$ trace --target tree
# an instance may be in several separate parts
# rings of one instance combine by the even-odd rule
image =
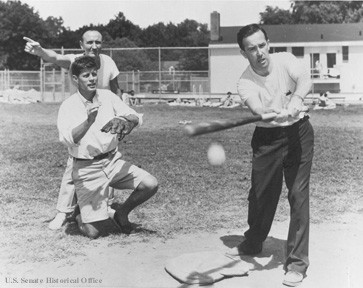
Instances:
[[[286,24],[293,24],[293,19],[291,14],[289,10],[287,10],[281,9],[277,7],[267,6],[264,12],[261,12],[260,15],[261,20],[260,23],[263,24],[267,25]]]
[[[45,46],[51,46],[53,42],[52,42],[63,30],[63,20],[60,18],[49,17],[46,21],[42,20],[36,12],[26,4],[23,4],[19,1],[8,1],[6,2],[0,2],[0,68],[16,69],[21,70],[34,70],[39,69],[40,63],[39,58],[29,54],[24,51],[25,42],[22,37],[26,36],[35,39]]]
[[[138,49],[135,43],[126,38],[116,38],[116,39],[104,43],[103,47],[108,48],[136,48],[129,50],[120,50],[112,52],[112,57],[120,71],[144,70],[145,71],[156,70],[158,66],[157,62],[151,61],[146,50]]]
[[[187,50],[183,52],[179,60],[179,64],[177,68],[181,70],[191,71],[196,70],[208,70],[208,49],[199,49],[197,50]]]
[[[267,6],[265,11],[260,14],[260,23],[265,25],[284,24],[318,24],[341,23],[352,23],[363,22],[363,1],[292,1],[292,5],[290,10],[286,10],[275,7]]]
[[[140,40],[145,47],[207,47],[209,43],[209,32],[206,24],[202,24],[192,20],[187,19],[176,25],[172,23],[165,24],[161,22],[148,27],[141,32]],[[167,49],[169,50],[162,50],[162,61],[179,61],[178,69],[187,70],[208,70],[208,55],[207,50]],[[149,52],[151,59],[156,59],[157,55],[157,50]]]
[[[52,49],[59,48],[79,48],[79,41],[85,30],[96,29],[102,33],[104,42],[114,47],[207,47],[209,42],[209,32],[206,24],[199,23],[194,20],[187,19],[176,25],[172,23],[165,24],[161,22],[143,29],[129,21],[121,11],[106,25],[86,25],[74,31],[64,27],[62,18],[49,17],[45,20],[41,19],[38,13],[31,7],[16,0],[9,0],[6,2],[0,1],[0,69],[7,68],[15,70],[38,70],[40,63],[39,58],[29,54],[24,51],[25,42],[22,37],[26,36],[39,42],[43,47]],[[179,67],[192,70],[204,70],[208,62],[208,54],[200,50],[192,50],[170,49],[162,51],[162,61],[179,61]],[[122,53],[130,58],[123,61],[118,58],[120,69],[147,69],[158,69],[158,49],[133,52],[133,57],[130,51]]]
[[[362,14],[363,10],[362,1],[295,1],[292,11],[293,18],[295,19],[295,23],[310,24],[314,23],[318,24],[337,23],[347,23],[362,22]]]
[[[125,15],[121,12],[119,12],[115,18],[109,21],[109,22],[105,27],[105,29],[108,33],[112,39],[121,38],[125,37],[131,40],[132,41],[137,42],[138,38],[141,33],[141,29],[139,26],[135,25],[130,21],[126,19]]]

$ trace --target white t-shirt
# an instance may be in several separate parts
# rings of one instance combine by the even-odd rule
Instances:
[[[261,76],[255,73],[250,64],[243,73],[238,82],[237,89],[243,104],[249,97],[258,97],[265,109],[271,108],[286,109],[293,93],[295,92],[297,80],[300,76],[308,72],[303,66],[301,62],[292,54],[287,52],[273,53],[270,56],[272,68],[271,73],[267,76]],[[290,119],[292,120],[280,123],[273,121],[268,123],[262,122],[257,122],[256,126],[266,127],[287,126],[293,124],[300,119]]]
[[[100,54],[100,67],[97,72],[98,78],[97,88],[110,90],[110,81],[117,77],[119,75],[119,71],[115,63],[112,59],[112,58],[104,54]],[[71,95],[77,92],[77,87],[73,81],[71,75],[70,71],[69,70],[70,88],[70,95]],[[79,57],[85,55],[83,54],[69,54],[65,55],[68,56],[72,64],[75,60],[75,59]]]

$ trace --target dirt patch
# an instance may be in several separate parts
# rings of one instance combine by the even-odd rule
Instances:
[[[166,241],[156,238],[144,243],[138,241],[134,244],[125,246],[108,246],[105,239],[94,240],[92,250],[82,251],[87,256],[70,258],[63,261],[53,262],[51,258],[47,263],[33,263],[9,264],[4,255],[9,255],[9,251],[3,251],[1,263],[4,268],[1,273],[0,286],[5,287],[133,287],[156,287],[160,288],[169,287],[195,287],[180,283],[173,278],[165,271],[164,266],[168,259],[186,253],[206,251],[218,251],[222,254],[242,240],[243,231],[227,230],[222,230],[214,233],[203,233],[188,235],[182,235]],[[300,287],[311,288],[348,288],[361,287],[360,271],[363,258],[363,251],[361,242],[363,238],[363,205],[356,209],[355,213],[347,214],[328,222],[311,225],[310,250],[310,264],[307,277]],[[263,288],[282,287],[284,251],[288,226],[288,221],[280,222],[275,221],[270,235],[264,244],[263,252],[256,257],[245,257],[241,258],[250,266],[249,276],[227,278],[216,283],[212,286],[218,288],[248,287]]]

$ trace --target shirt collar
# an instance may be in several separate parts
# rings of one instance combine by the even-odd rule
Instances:
[[[86,106],[94,103],[98,103],[99,101],[99,97],[98,92],[96,89],[96,94],[92,100],[93,100],[92,102],[83,97],[79,91],[78,89],[77,92],[77,93],[81,101],[84,105],[86,108]]]

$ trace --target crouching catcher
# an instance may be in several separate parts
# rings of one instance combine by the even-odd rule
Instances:
[[[75,185],[80,213],[76,218],[80,232],[91,238],[98,237],[105,220],[109,219],[107,204],[109,186],[120,190],[129,189],[134,190],[123,204],[119,205],[114,215],[114,220],[123,233],[130,234],[134,227],[128,218],[129,214],[133,209],[146,201],[157,192],[158,186],[156,178],[144,170],[122,159],[122,155],[118,148],[120,140],[127,135],[136,127],[142,124],[142,116],[122,102],[120,98],[109,90],[96,89],[97,77],[97,65],[94,59],[88,56],[84,56],[75,60],[71,67],[72,79],[77,85],[78,91],[63,102],[59,109],[57,125],[59,132],[60,141],[66,145],[69,153],[73,160],[73,168],[72,175]]]

